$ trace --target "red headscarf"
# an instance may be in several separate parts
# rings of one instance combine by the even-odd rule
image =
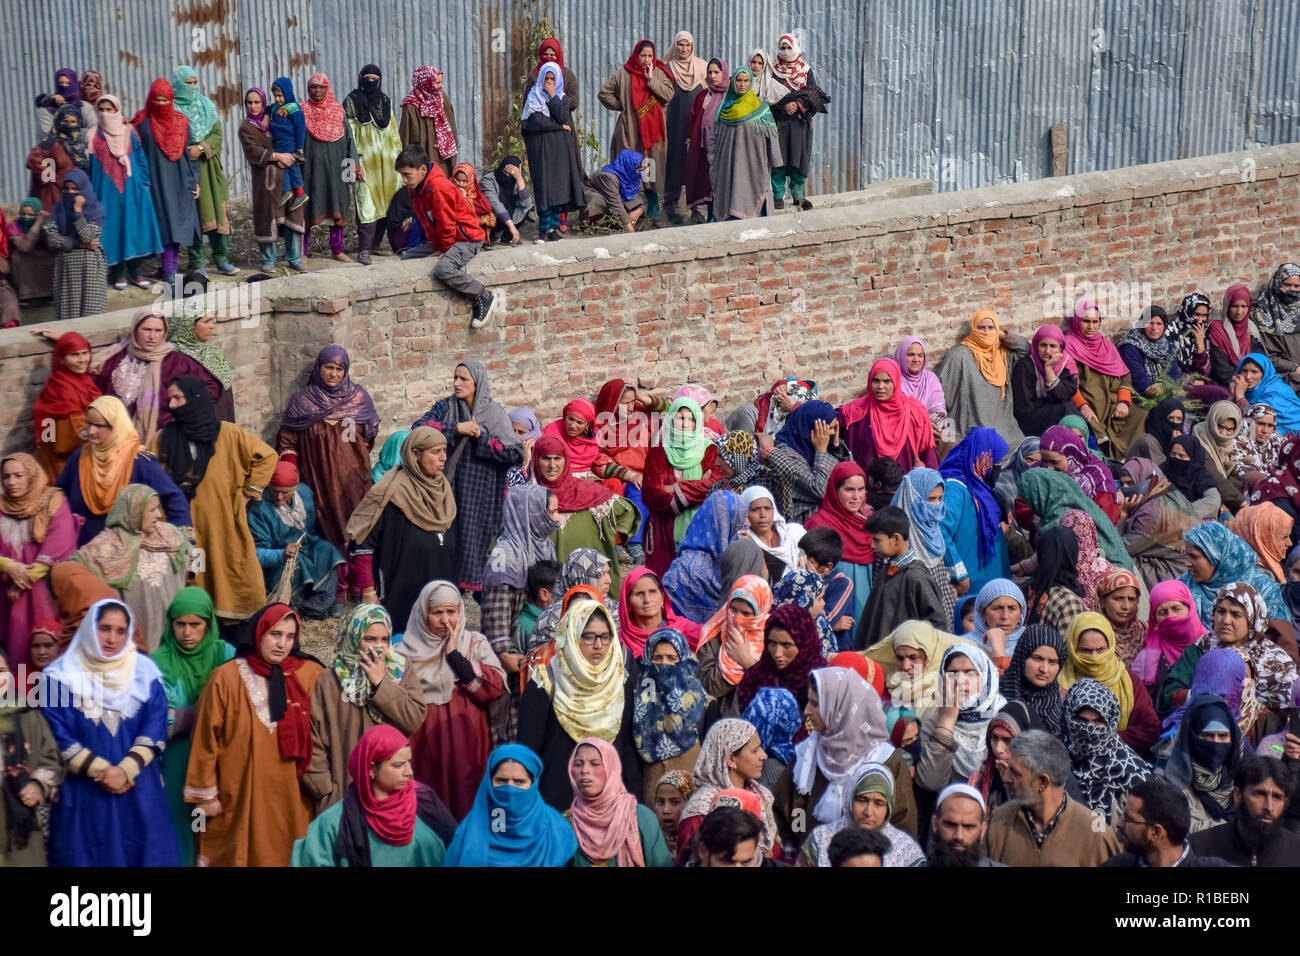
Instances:
[[[317,140],[323,142],[335,142],[344,135],[344,107],[336,101],[328,77],[322,73],[315,73],[308,79],[308,85],[323,85],[326,89],[326,94],[323,100],[318,103],[312,100],[309,93],[299,104],[303,113],[307,130]]]
[[[478,216],[492,215],[491,205],[479,188],[475,168],[472,163],[461,163],[453,168],[452,179],[453,183],[464,194]],[[455,179],[456,174],[462,170],[466,172],[469,182],[463,188]]]
[[[1252,351],[1249,323],[1250,313],[1253,303],[1249,289],[1245,285],[1235,284],[1228,288],[1225,294],[1222,319],[1209,323],[1209,339],[1235,363],[1240,364],[1240,360]],[[1232,323],[1228,316],[1231,306],[1238,300],[1246,302],[1247,313],[1240,323]]]
[[[890,398],[882,402],[877,401],[869,387],[866,395],[847,404],[841,410],[847,426],[864,416],[868,419],[877,454],[883,457],[896,458],[910,439],[914,455],[919,456],[927,449],[935,445],[928,412],[923,404],[902,391],[902,375],[899,365],[891,358],[880,358],[871,367],[868,380],[872,380],[882,371],[889,375],[894,384],[894,391]]]
[[[54,360],[52,370],[33,407],[33,418],[38,439],[44,429],[43,423],[48,419],[57,419],[84,413],[91,401],[102,396],[93,376],[87,373],[76,374],[67,369],[63,360],[70,353],[91,349],[89,341],[78,332],[68,332],[59,337],[54,346]]]
[[[266,607],[255,625],[253,650],[247,655],[247,663],[253,672],[268,679],[269,702],[271,719],[277,723],[276,732],[281,758],[296,761],[297,776],[300,780],[308,768],[312,753],[312,740],[309,720],[311,711],[310,696],[296,676],[305,661],[303,657],[289,656],[278,664],[271,664],[262,657],[261,639],[286,617],[293,616],[301,636],[301,619],[288,605],[276,603]]]
[[[761,822],[763,818],[763,804],[761,798],[753,792],[746,789],[730,787],[718,792],[712,799],[709,806],[710,811],[722,806],[726,806],[743,810]]]
[[[828,660],[831,666],[850,669],[855,671],[876,690],[883,700],[885,693],[885,680],[883,669],[880,664],[856,651],[846,651],[834,655]]]
[[[600,483],[573,477],[567,446],[563,440],[553,434],[545,434],[534,443],[532,454],[532,472],[537,483],[552,490],[557,496],[560,512],[565,513],[577,512],[605,502],[613,496],[613,492]],[[566,457],[566,465],[560,478],[553,482],[548,482],[542,478],[539,466],[540,457],[559,455]]]
[[[701,635],[700,625],[675,613],[671,606],[671,601],[659,575],[645,567],[638,567],[627,574],[622,581],[619,599],[619,640],[638,658],[642,656],[646,641],[653,632],[665,627],[679,630],[686,638],[692,650],[698,646]],[[637,581],[647,575],[651,576],[659,586],[663,599],[663,622],[645,629],[637,624],[635,617],[628,605],[628,599]]]
[[[578,842],[579,849],[595,864],[614,859],[619,867],[645,867],[645,862],[637,821],[637,800],[625,787],[621,774],[621,762],[617,750],[608,742],[600,738],[586,737],[575,746],[568,763],[568,771],[573,790],[573,799],[569,814]],[[603,789],[595,797],[585,797],[578,787],[575,763],[577,752],[583,746],[592,747],[600,753],[606,777]]]
[[[174,108],[174,90],[166,80],[159,78],[154,81],[150,87],[145,107],[136,113],[132,121],[133,125],[139,126],[146,118],[150,120],[153,136],[164,155],[173,162],[179,160],[187,144],[189,129],[188,121],[184,114]],[[153,101],[159,97],[167,97],[168,103],[164,106],[159,106]]]
[[[404,787],[381,800],[377,799],[371,787],[370,772],[374,765],[390,758],[409,743],[405,735],[390,725],[381,724],[372,727],[363,734],[348,758],[347,769],[356,787],[361,806],[368,824],[377,837],[392,846],[406,846],[412,842],[417,816],[417,785],[414,780],[408,781]]]
[[[590,471],[600,450],[600,446],[594,434],[589,435],[585,432],[576,437],[569,436],[566,429],[564,417],[572,415],[583,419],[589,423],[588,431],[592,431],[597,415],[594,407],[588,399],[577,398],[565,405],[561,418],[548,424],[543,429],[543,434],[558,437],[566,448],[569,468],[571,472],[579,472]]]
[[[838,486],[853,476],[866,477],[863,469],[853,461],[838,463],[832,471],[826,487],[821,507],[803,523],[805,528],[828,527],[836,531],[843,541],[843,561],[855,564],[871,564],[874,560],[874,550],[870,535],[865,529],[865,520],[872,510],[867,507],[867,514],[852,514],[843,508],[838,499]]]
[[[625,68],[631,76],[631,100],[636,113],[641,142],[641,152],[648,153],[666,134],[666,122],[662,106],[650,91],[645,70],[639,62],[639,53],[647,44],[655,55],[651,70],[660,69],[671,82],[673,78],[666,65],[658,59],[653,42],[643,38],[635,47],[625,64]]]
[[[531,72],[534,78],[538,75],[542,62],[542,56],[545,50],[550,49],[554,49],[556,56],[556,62],[562,72],[564,69],[564,59],[561,47],[557,39],[549,38],[542,41],[538,48],[537,55],[538,61]]]

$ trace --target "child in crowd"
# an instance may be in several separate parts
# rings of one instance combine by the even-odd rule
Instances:
[[[865,650],[875,644],[901,624],[910,620],[926,620],[939,630],[945,630],[950,624],[933,578],[925,567],[918,562],[909,544],[909,520],[905,511],[893,506],[886,506],[876,511],[865,523],[871,536],[875,553],[872,586],[854,641],[856,649]]]

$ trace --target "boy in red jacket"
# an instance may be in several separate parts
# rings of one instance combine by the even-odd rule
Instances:
[[[417,144],[403,148],[394,165],[411,195],[414,214],[425,236],[425,243],[403,253],[403,258],[415,258],[437,252],[440,256],[431,276],[470,299],[472,316],[469,328],[473,331],[483,326],[503,308],[503,301],[465,271],[466,264],[479,252],[486,237],[474,211],[462,191],[451,182],[438,166],[431,164],[425,149]]]

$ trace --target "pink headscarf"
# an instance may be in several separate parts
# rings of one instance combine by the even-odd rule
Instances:
[[[1046,325],[1039,328],[1034,334],[1031,340],[1030,354],[1036,371],[1036,394],[1040,397],[1046,396],[1047,390],[1045,366],[1038,353],[1038,346],[1040,342],[1047,340],[1058,342],[1062,350],[1061,357],[1052,372],[1058,377],[1064,372],[1068,372],[1077,378],[1078,372],[1077,365],[1066,349],[1066,338],[1060,328],[1054,325]]]
[[[608,742],[600,738],[586,737],[577,743],[568,763],[569,776],[573,789],[570,817],[581,851],[595,864],[616,858],[618,867],[644,867],[645,863],[637,821],[637,800],[627,790],[621,777],[621,761],[615,748]],[[584,746],[595,748],[600,754],[606,776],[604,788],[597,796],[590,798],[583,795],[577,784],[575,761],[577,751]]]
[[[1134,667],[1145,684],[1155,684],[1161,655],[1171,667],[1177,662],[1186,648],[1200,638],[1207,631],[1198,616],[1194,599],[1186,583],[1178,579],[1159,582],[1150,591],[1150,616],[1144,649],[1134,661]],[[1166,617],[1163,621],[1156,622],[1156,610],[1163,604],[1170,601],[1179,601],[1189,608],[1187,616],[1180,618]]]
[[[923,366],[920,372],[913,375],[908,371],[907,352],[913,344],[920,345],[928,358],[928,351],[920,337],[908,336],[903,338],[893,354],[894,360],[902,371],[899,386],[903,394],[916,399],[924,406],[929,414],[946,415],[946,402],[941,383],[934,372]]]
[[[1084,337],[1080,330],[1080,321],[1089,309],[1097,309],[1100,316],[1100,307],[1092,300],[1084,300],[1076,306],[1072,320],[1070,332],[1065,334],[1065,349],[1067,354],[1077,362],[1105,375],[1119,377],[1129,374],[1129,370],[1119,354],[1115,345],[1099,330],[1097,334],[1089,338]]]
[[[1253,350],[1249,330],[1250,312],[1253,302],[1249,288],[1240,284],[1234,284],[1227,289],[1224,300],[1222,318],[1211,323],[1209,327],[1209,341],[1223,351],[1234,364],[1239,364],[1242,359]],[[1244,300],[1247,306],[1247,314],[1239,324],[1231,323],[1228,313],[1232,305],[1239,300]],[[1231,324],[1231,333],[1227,330]]]

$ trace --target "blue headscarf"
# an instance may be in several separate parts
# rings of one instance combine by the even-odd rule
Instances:
[[[944,502],[928,502],[928,496],[943,483],[943,477],[938,471],[927,468],[915,468],[905,475],[891,503],[907,513],[911,526],[910,545],[920,558],[929,563],[943,559],[947,549],[942,523],[945,513]]]
[[[97,197],[88,175],[79,169],[74,169],[65,174],[64,183],[70,182],[76,185],[81,195],[86,196],[81,214],[89,224],[103,226],[105,211],[102,204]],[[60,233],[65,236],[74,237],[78,236],[76,224],[77,214],[74,210],[76,196],[64,194],[54,208],[54,219]]]
[[[976,505],[979,527],[977,552],[980,566],[987,565],[994,558],[996,542],[1000,533],[1001,511],[986,479],[992,471],[1008,454],[1009,446],[994,428],[978,427],[968,432],[958,445],[951,450],[940,466],[939,472],[945,479],[950,478],[961,482],[969,491]]]
[[[1246,583],[1255,589],[1264,600],[1269,618],[1291,621],[1279,584],[1257,568],[1258,555],[1243,539],[1230,531],[1227,526],[1219,522],[1203,522],[1187,532],[1185,541],[1202,551],[1216,570],[1208,581],[1197,583],[1189,570],[1178,578],[1187,585],[1193,596],[1198,616],[1207,629],[1212,627],[1212,612],[1217,593],[1222,586],[1236,582]]]
[[[708,696],[697,676],[698,663],[681,631],[668,627],[661,627],[650,634],[645,643],[640,664],[640,675],[633,707],[633,737],[638,753],[649,764],[680,756],[697,744]],[[675,664],[657,664],[652,661],[655,648],[663,642],[671,643],[680,660]]]
[[[801,725],[800,713],[796,699],[790,691],[784,688],[764,687],[759,690],[743,712],[742,719],[750,723],[758,734],[762,748],[771,756],[788,766],[793,762],[795,754],[793,737]]]
[[[783,427],[774,436],[775,442],[785,445],[800,455],[812,466],[815,454],[811,441],[811,435],[815,422],[821,421],[829,424],[835,422],[837,414],[835,408],[827,402],[812,399],[801,404],[789,414]]]
[[[540,66],[533,85],[526,97],[521,120],[525,120],[534,113],[543,113],[549,116],[548,104],[549,100],[544,88],[545,77],[549,74],[553,75],[555,79],[555,96],[562,99],[564,95],[564,83],[562,70],[556,62],[547,62]]]
[[[629,149],[623,149],[611,163],[602,167],[603,171],[614,174],[619,179],[621,200],[627,201],[635,197],[642,187],[642,179],[639,168],[643,160],[643,155]]]
[[[390,435],[383,445],[377,461],[371,472],[372,482],[378,483],[386,473],[400,464],[400,452],[403,443],[410,434],[410,430],[403,429],[395,432]]]
[[[505,744],[492,751],[487,762],[488,770],[480,784],[471,811],[459,825],[444,860],[445,867],[556,867],[566,865],[578,850],[577,839],[571,824],[560,813],[545,803],[539,788],[543,762],[532,750],[520,744]],[[532,779],[531,788],[524,790],[511,786],[492,786],[491,779],[494,771],[504,760],[513,760],[523,765]]]
[[[815,572],[802,567],[787,572],[772,588],[773,596],[773,608],[786,604],[792,604],[809,612],[818,597],[827,591],[828,582]],[[823,656],[828,658],[839,651],[838,644],[829,620],[824,613],[816,615],[813,619],[818,631]]]
[[[1021,608],[1021,618],[1017,627],[1007,634],[1005,652],[1007,656],[1013,655],[1020,636],[1023,634],[1027,617],[1024,592],[1011,581],[1004,578],[995,578],[988,581],[980,590],[976,598],[974,619],[974,634],[981,644],[985,644],[984,635],[988,629],[981,612],[1000,596],[1014,599]]]
[[[705,623],[718,608],[722,583],[720,559],[726,547],[739,539],[748,517],[748,510],[743,500],[733,492],[721,490],[707,496],[692,518],[672,564],[663,577],[663,583],[676,611],[696,623]]]
[[[1285,435],[1300,433],[1300,400],[1293,389],[1281,377],[1268,357],[1261,353],[1253,352],[1246,355],[1237,366],[1238,374],[1247,360],[1263,369],[1263,378],[1255,387],[1246,391],[1246,399],[1252,403],[1270,405],[1276,412],[1278,433]]]

